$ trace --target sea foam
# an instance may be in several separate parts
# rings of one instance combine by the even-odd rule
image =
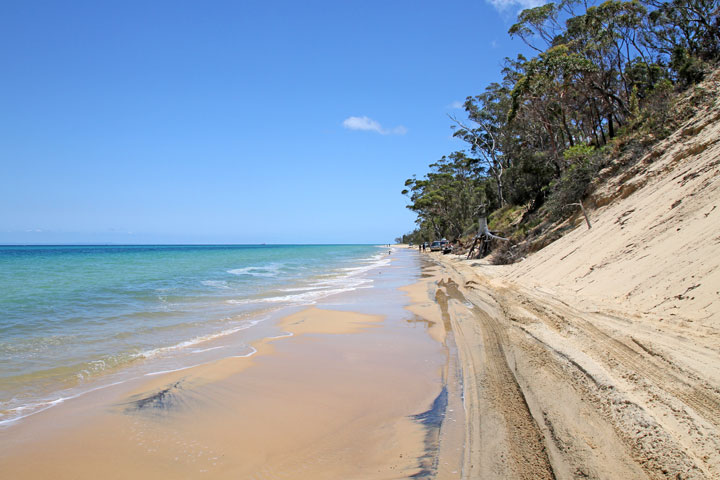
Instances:
[[[227,273],[238,276],[242,276],[245,275],[255,277],[276,277],[282,267],[282,264],[273,263],[268,265],[258,266],[252,266],[227,270]]]
[[[200,361],[220,344],[205,343],[255,326],[270,312],[288,306],[309,305],[329,296],[372,286],[373,280],[366,272],[389,264],[387,253],[370,246],[158,246],[136,247],[0,247],[0,257],[5,258],[6,281],[0,277],[0,333],[0,362],[10,366],[0,376],[0,425],[6,425],[16,419],[74,398],[78,392],[135,372],[141,376],[152,370],[165,370]],[[232,353],[229,348],[216,352],[221,355]]]

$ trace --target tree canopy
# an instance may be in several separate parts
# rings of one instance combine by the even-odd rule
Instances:
[[[430,165],[430,172],[422,178],[413,177],[406,181],[403,192],[410,200],[408,207],[417,214],[417,229],[406,238],[418,242],[442,237],[457,238],[477,228],[478,212],[488,213],[508,205],[529,205],[532,211],[546,205],[552,217],[562,217],[564,204],[580,201],[608,155],[606,146],[619,136],[643,129],[652,137],[660,138],[669,132],[664,123],[669,116],[671,94],[695,84],[720,61],[720,0],[608,0],[602,3],[562,0],[522,11],[508,33],[521,39],[537,53],[532,57],[506,58],[501,74],[502,81],[485,86],[480,94],[468,96],[464,104],[465,118],[449,117],[455,137],[463,141],[466,148],[448,154]]]

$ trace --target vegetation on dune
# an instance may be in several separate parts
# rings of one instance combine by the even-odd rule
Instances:
[[[408,207],[417,214],[416,229],[396,240],[417,243],[443,237],[455,240],[475,233],[480,215],[488,217],[490,228],[501,231],[513,241],[502,246],[499,257],[511,262],[532,247],[517,248],[514,244],[541,231],[553,231],[552,239],[560,235],[557,223],[578,212],[577,204],[587,196],[602,171],[621,156],[630,161],[659,140],[669,135],[690,112],[673,110],[678,95],[703,79],[720,62],[720,0],[609,0],[599,4],[567,0],[521,11],[509,34],[522,40],[537,54],[530,59],[522,55],[505,60],[500,82],[488,85],[481,94],[467,97],[464,104],[465,118],[449,117],[455,136],[467,146],[432,163],[428,175],[408,179],[402,192],[410,200]]]

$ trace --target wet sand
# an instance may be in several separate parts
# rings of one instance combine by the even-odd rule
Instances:
[[[428,478],[442,470],[457,478],[461,446],[455,445],[455,463],[440,459],[441,424],[458,423],[453,413],[459,399],[458,375],[448,373],[452,352],[446,345],[446,334],[440,317],[429,311],[419,316],[410,303],[422,304],[422,296],[398,289],[420,281],[420,256],[414,251],[394,250],[392,264],[368,274],[375,280],[373,288],[338,295],[282,318],[275,327],[275,334],[251,344],[256,351],[252,356],[219,358],[205,365],[136,379],[79,397],[25,419],[0,431],[0,470],[3,478],[34,479],[163,478],[282,478],[343,479]]]

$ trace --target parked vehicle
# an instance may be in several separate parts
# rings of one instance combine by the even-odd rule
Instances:
[[[443,249],[443,246],[441,241],[433,241],[430,246],[430,250],[431,252],[440,251]]]

